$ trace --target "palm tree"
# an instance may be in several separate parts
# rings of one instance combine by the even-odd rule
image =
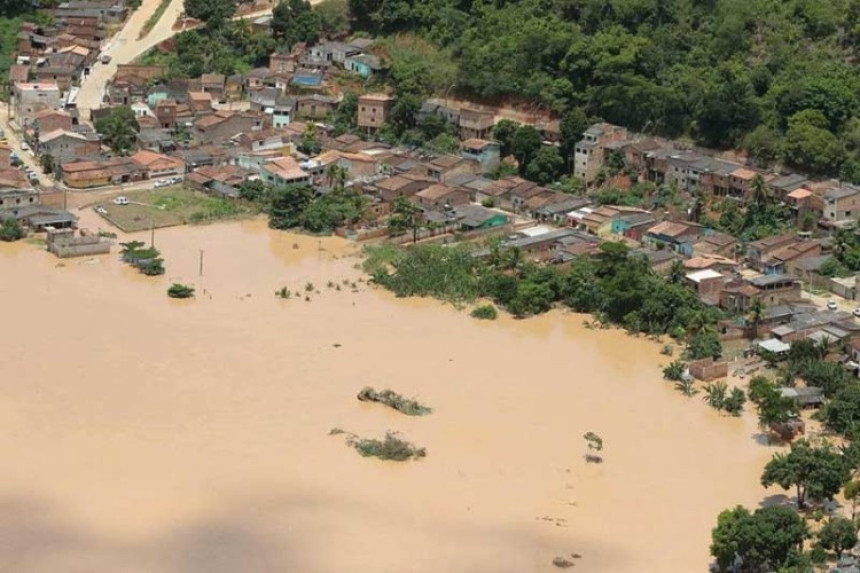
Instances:
[[[718,382],[710,383],[705,386],[705,395],[703,399],[708,405],[718,410],[722,409],[727,397],[727,383],[720,381]]]
[[[751,185],[751,189],[752,195],[751,199],[753,205],[757,211],[761,212],[765,210],[771,200],[769,191],[763,178],[760,174],[756,174],[752,180]]]
[[[833,344],[833,340],[829,337],[825,335],[818,340],[815,345],[820,360],[824,360],[824,359],[829,353],[831,349]]]
[[[668,278],[671,283],[676,284],[681,284],[685,277],[685,272],[683,264],[680,260],[676,260],[671,265]]]
[[[328,185],[334,189],[334,190],[341,191],[345,188],[345,184],[348,176],[348,171],[346,168],[339,166],[337,163],[333,163],[326,168],[326,176]]]
[[[758,327],[764,312],[765,308],[764,304],[760,298],[755,298],[752,302],[749,309],[754,329],[754,336],[757,336]]]
[[[506,263],[506,268],[514,270],[518,270],[522,262],[522,252],[519,247],[514,247],[508,250],[508,259]]]
[[[854,229],[838,228],[833,234],[833,246],[834,254],[840,261],[844,260],[844,256],[856,243],[856,237]]]
[[[685,378],[675,384],[675,388],[681,392],[684,396],[691,397],[699,392],[694,386],[694,380],[691,378]]]

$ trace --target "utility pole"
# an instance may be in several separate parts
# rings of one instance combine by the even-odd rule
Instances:
[[[200,249],[199,270],[199,276],[203,277],[204,259],[204,250]]]
[[[151,228],[151,243],[150,247],[154,249],[154,235],[155,233],[154,220],[151,216],[150,218]]]

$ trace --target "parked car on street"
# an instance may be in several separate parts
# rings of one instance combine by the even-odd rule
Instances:
[[[129,204],[129,200],[125,197],[124,196],[120,196],[113,199],[113,203],[117,205],[127,205]]]
[[[827,303],[827,308],[830,310],[837,310],[838,307],[835,301],[833,300],[829,300]]]

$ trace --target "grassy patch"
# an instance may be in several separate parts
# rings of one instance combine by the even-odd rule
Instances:
[[[347,443],[354,448],[364,457],[375,457],[383,460],[400,461],[407,461],[411,459],[419,459],[426,456],[426,449],[416,447],[406,441],[401,439],[393,432],[387,432],[384,440],[370,439],[364,439],[353,436],[347,439]]]
[[[3,16],[0,20],[0,73],[5,78],[10,67],[13,62],[12,56],[16,49],[17,41],[17,36],[23,18],[17,17],[11,18]]]
[[[155,228],[160,228],[190,223],[201,223],[254,214],[256,209],[245,202],[211,196],[180,186],[167,188],[127,192],[122,194],[130,200],[128,205],[113,205],[112,198],[96,205],[106,211],[103,217],[125,232],[135,232]]]
[[[393,264],[404,258],[404,250],[399,246],[389,243],[382,243],[377,245],[365,245],[362,250],[362,255],[365,257],[362,266],[363,270],[373,276],[377,271],[388,272]]]
[[[379,403],[386,405],[402,413],[412,416],[426,415],[432,412],[431,408],[424,406],[414,399],[408,399],[391,390],[376,391],[371,387],[367,387],[360,391],[357,397],[360,401],[367,401]]]
[[[144,24],[139,35],[138,39],[144,38],[156,25],[166,10],[169,5],[171,0],[161,0],[157,8]]]

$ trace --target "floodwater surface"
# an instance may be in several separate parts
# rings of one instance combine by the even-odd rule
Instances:
[[[143,277],[111,256],[60,261],[31,244],[0,245],[0,569],[23,573],[121,571],[125,573],[400,572],[554,572],[553,557],[568,556],[580,571],[707,571],[710,531],[720,510],[742,503],[755,508],[767,493],[758,485],[761,469],[774,451],[757,443],[754,419],[723,417],[661,381],[658,346],[615,330],[587,331],[581,316],[556,312],[528,320],[476,321],[463,312],[430,300],[399,300],[360,281],[355,247],[338,239],[320,239],[274,232],[258,220],[156,231],[168,273],[162,278]],[[426,459],[401,464],[360,457],[332,427],[374,438],[393,430],[428,451]],[[356,392],[369,385],[416,397],[435,410],[429,417],[406,417],[381,406],[356,401]],[[603,464],[586,464],[584,432],[596,431],[604,439]],[[199,296],[187,302],[168,299],[164,291],[172,281],[195,284]],[[273,293],[284,285],[300,295],[278,300]]]

